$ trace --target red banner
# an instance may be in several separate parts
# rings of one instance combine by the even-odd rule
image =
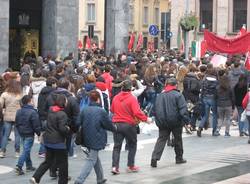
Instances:
[[[142,33],[140,33],[138,39],[136,50],[139,51],[143,44],[143,37]]]
[[[86,42],[85,49],[91,49],[91,39],[87,36]]]
[[[209,51],[224,53],[231,54],[244,54],[249,51],[250,45],[250,33],[247,33],[239,37],[234,38],[230,39],[226,39],[215,35],[215,34],[205,30],[204,33],[204,39],[206,42],[208,52]]]
[[[130,36],[130,40],[128,45],[128,49],[130,52],[133,48],[134,43],[135,39],[135,36],[133,32]]]

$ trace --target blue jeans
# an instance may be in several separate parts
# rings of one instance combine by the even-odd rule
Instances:
[[[250,137],[250,116],[247,116],[248,123],[248,127],[249,139]]]
[[[205,107],[205,113],[201,120],[199,127],[200,128],[204,128],[205,123],[209,120],[208,119],[210,112],[210,108],[212,111],[213,118],[212,122],[213,134],[216,131],[217,127],[217,105],[215,99],[211,98],[204,97],[202,100],[203,100],[203,103]]]
[[[71,141],[69,147],[68,153],[69,157],[75,156],[74,155],[74,151],[75,143],[74,145],[76,134],[73,134],[71,138]]]
[[[247,126],[247,122],[242,121],[240,120],[241,118],[241,114],[242,114],[244,110],[243,107],[239,106],[236,107],[238,112],[238,117],[239,125],[238,123],[239,127],[239,133],[247,132],[247,128],[248,130]]]
[[[1,145],[3,134],[3,122],[0,122],[0,148],[1,150]]]
[[[154,104],[156,99],[157,93],[153,90],[148,90],[150,91],[146,91],[146,100],[144,105],[144,109],[147,111],[148,115],[148,116],[152,116],[152,112]]]
[[[1,145],[1,151],[6,152],[6,148],[8,143],[8,139],[10,135],[12,128],[12,127],[14,124],[14,122],[4,122],[3,129],[3,135]],[[15,143],[15,150],[16,152],[20,152],[20,136],[18,131],[15,125],[14,127]]]
[[[26,163],[26,168],[32,167],[32,162],[30,156],[31,151],[34,141],[34,137],[23,137],[21,138],[23,147],[23,151],[19,158],[17,165],[20,168],[22,168],[24,164],[25,161]]]
[[[84,182],[90,173],[93,168],[94,168],[97,178],[97,183],[101,183],[102,182],[104,178],[103,177],[103,169],[101,163],[101,162],[98,155],[99,151],[90,149],[89,153],[88,153],[87,157],[84,161],[82,169],[79,177],[76,179],[75,184],[80,184],[84,183]]]

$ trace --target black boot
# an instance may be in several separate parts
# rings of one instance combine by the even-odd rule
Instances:
[[[186,160],[182,158],[183,159],[178,159],[176,160],[176,164],[183,164],[187,162]]]
[[[151,159],[151,167],[156,168],[157,166],[157,160]]]
[[[202,128],[198,128],[197,132],[197,136],[200,137],[201,137],[201,134]]]

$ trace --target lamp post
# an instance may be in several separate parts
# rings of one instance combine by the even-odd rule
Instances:
[[[185,59],[189,59],[189,31],[185,31],[184,36],[185,51]],[[185,16],[188,16],[189,10],[189,0],[185,0]]]

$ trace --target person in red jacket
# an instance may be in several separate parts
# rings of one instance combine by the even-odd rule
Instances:
[[[246,111],[246,115],[249,126],[248,127],[248,131],[249,137],[248,144],[250,144],[250,99],[249,101],[250,95],[250,91],[248,91],[245,96],[242,102],[242,106],[245,110]]]
[[[109,91],[109,95],[111,98],[112,94],[112,85],[113,77],[110,75],[111,67],[110,65],[105,65],[104,73],[101,75],[104,79],[108,90]]]
[[[137,133],[136,126],[139,121],[150,123],[152,122],[152,119],[147,117],[141,110],[138,102],[136,98],[131,93],[132,84],[130,80],[123,81],[122,91],[114,97],[111,107],[111,111],[113,114],[112,120],[114,124],[115,122],[119,131],[113,134],[114,138],[114,144],[112,158],[112,167],[113,167],[111,172],[114,174],[119,174],[119,167],[120,153],[124,137],[127,141],[128,147],[128,160],[127,165],[128,167],[127,172],[138,172],[139,168],[135,164],[135,158],[137,147]]]

